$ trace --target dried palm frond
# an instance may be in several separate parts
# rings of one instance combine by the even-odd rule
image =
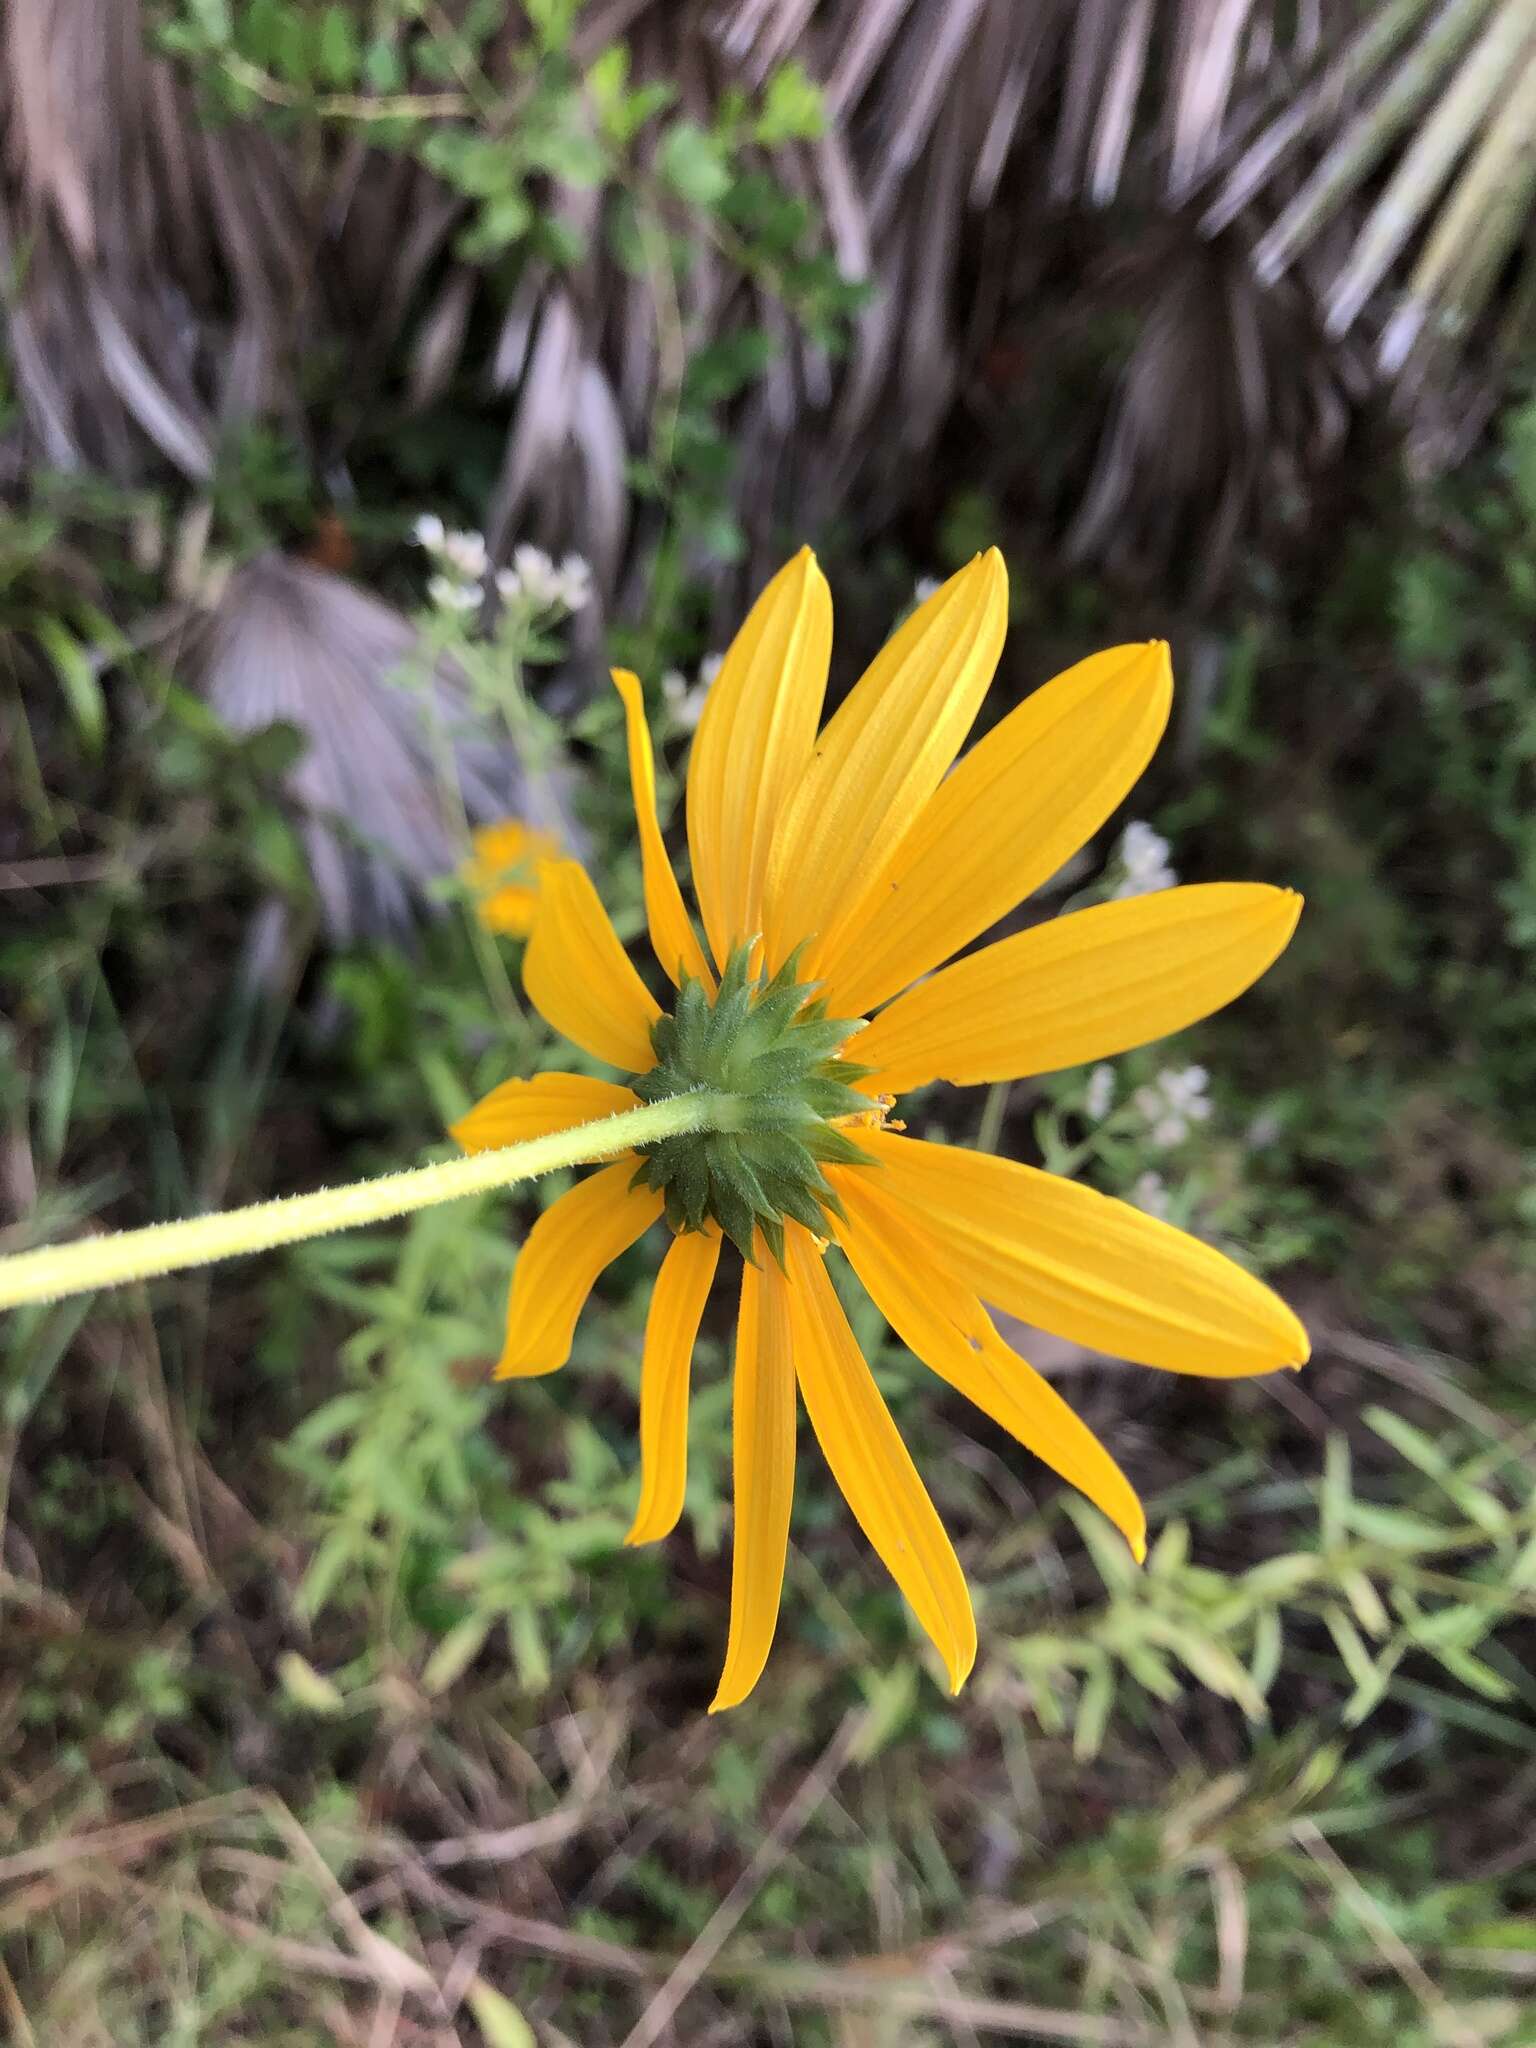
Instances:
[[[1241,251],[1188,237],[1180,244],[1164,232],[1143,255],[1123,265],[1125,298],[1140,307],[1137,340],[1116,388],[1110,416],[1088,486],[1068,533],[1068,554],[1185,587],[1197,603],[1212,597],[1240,535],[1258,537],[1304,509],[1308,485],[1342,444],[1351,415],[1340,354],[1320,347],[1304,294],[1255,291]]]
[[[209,475],[218,419],[267,411],[301,425],[294,381],[297,339],[304,333],[312,253],[286,152],[255,125],[204,126],[167,66],[149,57],[140,7],[108,0],[33,0],[0,19],[0,134],[7,177],[0,198],[0,247],[18,392],[46,460],[59,469],[100,468],[126,482],[162,465],[195,479]]]
[[[1205,226],[1218,231],[1314,154],[1315,160],[1253,249],[1254,272],[1268,285],[1317,252],[1332,224],[1347,222],[1314,274],[1327,333],[1335,338],[1367,326],[1379,371],[1412,397],[1423,393],[1433,372],[1451,372],[1479,340],[1491,355],[1529,340],[1527,328],[1536,279],[1528,261],[1536,220],[1536,11],[1527,0],[1396,0],[1373,10],[1362,27],[1319,64],[1304,93],[1261,131],[1232,166],[1205,211]],[[1498,313],[1500,282],[1513,264],[1525,267]],[[1479,424],[1486,407],[1486,391],[1473,393],[1469,421]]]
[[[1138,308],[1145,326],[1115,390],[1103,390],[1101,444],[1067,519],[1077,550],[1151,561],[1145,508],[1160,501],[1185,535],[1208,506],[1200,560],[1211,564],[1281,480],[1336,446],[1359,391],[1359,341],[1427,418],[1454,368],[1518,331],[1536,282],[1504,284],[1531,238],[1536,22],[1529,0],[1108,0],[589,0],[576,29],[579,62],[622,36],[636,83],[665,77],[682,112],[707,121],[727,86],[753,92],[791,55],[824,85],[829,133],[770,152],[774,173],[821,217],[843,274],[874,285],[840,361],[801,332],[763,286],[700,239],[668,302],[618,263],[598,227],[602,196],[553,186],[547,204],[587,234],[579,263],[526,269],[508,303],[453,248],[463,203],[416,164],[339,135],[280,141],[254,121],[205,126],[172,68],[144,51],[140,0],[36,0],[7,11],[0,50],[0,258],[14,371],[31,458],[137,478],[167,467],[200,481],[229,419],[275,414],[333,470],[358,422],[402,404],[421,412],[468,380],[506,422],[499,474],[479,520],[499,554],[520,531],[589,557],[603,599],[642,594],[655,514],[631,498],[627,469],[675,398],[688,351],[745,327],[773,335],[778,352],[732,413],[737,513],[759,568],[789,517],[802,529],[927,486],[923,459],[1071,218],[1099,211],[1137,248],[1180,252],[1161,281],[1144,265],[1101,266],[1081,288]],[[343,351],[348,388],[322,410],[300,399],[303,349]],[[518,10],[509,9],[493,72],[519,39]]]
[[[231,730],[248,733],[282,721],[298,729],[304,748],[286,778],[330,938],[342,943],[363,931],[403,930],[422,904],[424,885],[453,871],[466,852],[463,825],[515,813],[571,842],[572,825],[559,775],[527,776],[470,712],[461,679],[447,660],[423,674],[416,628],[409,619],[341,576],[273,551],[248,560],[230,575],[210,609],[197,613],[180,640],[179,663]]]

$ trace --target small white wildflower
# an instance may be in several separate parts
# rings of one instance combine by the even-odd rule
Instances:
[[[1169,843],[1143,821],[1133,820],[1125,828],[1118,852],[1118,861],[1121,873],[1111,892],[1115,898],[1124,898],[1160,891],[1176,884],[1178,876],[1168,861]]]
[[[537,609],[544,610],[561,601],[561,576],[547,552],[529,543],[519,543],[513,550],[513,568],[520,593]]]
[[[672,709],[675,722],[682,731],[695,730],[702,715],[707,689],[702,681],[691,684],[680,670],[672,669],[663,674],[661,685],[663,695]]]
[[[723,665],[725,654],[716,652],[708,655],[701,661],[698,672],[698,682],[701,687],[707,690],[715,681]]]
[[[1133,1098],[1135,1107],[1147,1124],[1151,1142],[1160,1149],[1168,1149],[1181,1144],[1188,1138],[1192,1124],[1205,1122],[1213,1111],[1207,1092],[1209,1078],[1206,1068],[1193,1065],[1183,1069],[1162,1071],[1153,1083],[1138,1088]]]
[[[1251,1151],[1262,1151],[1275,1144],[1281,1134],[1283,1126],[1280,1116],[1275,1111],[1267,1110],[1259,1113],[1250,1123],[1245,1133],[1245,1143]]]
[[[484,577],[489,566],[486,546],[483,535],[475,530],[449,531],[444,537],[439,552],[446,565],[466,582],[478,581]]]
[[[480,583],[466,583],[453,576],[438,573],[430,579],[427,586],[427,595],[432,604],[440,610],[459,613],[467,613],[477,608],[483,600],[483,591]]]
[[[1169,1192],[1161,1176],[1149,1169],[1139,1176],[1132,1190],[1130,1199],[1134,1205],[1150,1215],[1164,1219],[1168,1217],[1170,1205]]]
[[[1203,1122],[1211,1116],[1212,1106],[1208,1094],[1209,1074],[1203,1066],[1193,1065],[1181,1070],[1166,1070],[1158,1076],[1158,1085],[1170,1109],[1192,1121]]]
[[[1093,1067],[1088,1078],[1084,1099],[1084,1113],[1089,1120],[1096,1123],[1102,1121],[1112,1105],[1115,1091],[1115,1072],[1107,1063]]]
[[[443,520],[437,514],[421,514],[415,522],[412,531],[414,542],[430,552],[436,553],[442,550],[446,535]]]
[[[912,601],[914,605],[921,605],[938,592],[941,586],[941,580],[933,576],[922,576],[917,579],[913,588]]]
[[[516,602],[522,596],[522,585],[515,570],[504,567],[496,572],[494,582],[497,593],[504,603],[509,604]]]
[[[590,602],[592,591],[592,572],[589,564],[578,554],[570,553],[565,556],[558,569],[559,601],[569,613],[579,612]]]

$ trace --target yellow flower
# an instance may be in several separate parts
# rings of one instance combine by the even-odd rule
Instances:
[[[553,835],[513,817],[476,829],[472,835],[473,857],[461,864],[460,879],[476,897],[476,912],[482,924],[491,932],[525,938],[532,929],[538,901],[538,863],[559,856],[559,843]]]
[[[544,1374],[565,1363],[579,1311],[600,1271],[665,1214],[675,1230],[650,1303],[641,1370],[641,1498],[630,1541],[666,1535],[683,1507],[690,1358],[725,1236],[744,1244],[733,1392],[735,1523],[730,1637],[715,1708],[739,1703],[761,1675],[777,1619],[795,1467],[797,1386],[823,1454],[862,1528],[906,1596],[958,1689],[975,1659],[975,1621],[958,1561],[839,1306],[823,1257],[832,1239],[897,1335],[927,1365],[1096,1503],[1143,1557],[1146,1521],[1131,1485],[1085,1424],[1003,1339],[982,1304],[1145,1366],[1224,1378],[1302,1364],[1309,1348],[1299,1320],[1267,1287],[1212,1248],[1129,1205],[1026,1165],[904,1135],[889,1114],[896,1093],[939,1079],[975,1085],[1102,1060],[1183,1027],[1236,997],[1270,965],[1293,933],[1301,899],[1266,885],[1202,884],[1102,903],[950,960],[1053,874],[1110,815],[1142,772],[1167,722],[1172,682],[1164,644],[1118,647],[1085,660],[1031,695],[953,766],[993,674],[1006,629],[1006,573],[996,550],[974,560],[911,615],[819,734],[832,628],[829,589],[811,553],[802,550],[759,597],[712,686],[688,764],[687,827],[706,956],[663,848],[639,682],[620,671],[652,945],[679,994],[665,1017],[623,950],[584,871],[571,861],[547,863],[524,971],[528,995],[551,1025],[634,1083],[548,1073],[497,1088],[454,1131],[469,1151],[553,1131],[692,1084],[740,1094],[740,1129],[668,1141],[595,1171],[539,1218],[517,1258],[498,1377]]]

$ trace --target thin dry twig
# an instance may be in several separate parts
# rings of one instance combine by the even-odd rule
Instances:
[[[435,1997],[438,1989],[430,1971],[368,1925],[295,1817],[275,1795],[263,1791],[258,1796],[261,1809],[321,1890],[331,1901],[331,1916],[346,1933],[359,1956],[370,1963],[381,1983]]]
[[[959,1995],[933,1985],[895,1979],[874,1971],[830,1970],[819,1973],[798,1966],[791,1972],[756,1971],[751,1980],[757,1989],[787,2003],[842,2009],[872,2009],[891,2017],[939,2019],[1003,2037],[1088,2044],[1088,2048],[1154,2048],[1166,2038],[1140,2023],[1077,2013],[1016,2001]]]
[[[13,2031],[12,2038],[16,2048],[38,2048],[37,2037],[29,2022],[13,1979],[4,1961],[0,1958],[0,2007],[4,2012]]]
[[[174,1812],[80,1833],[36,1848],[0,1858],[0,1885],[60,1868],[77,1861],[101,1857],[120,1862],[133,1860],[175,1836],[236,1818],[260,1820],[260,1794],[246,1789],[195,1802]]]
[[[546,1816],[502,1829],[479,1831],[440,1841],[422,1850],[420,1860],[432,1869],[444,1869],[470,1861],[508,1864],[535,1852],[557,1846],[590,1825],[593,1809],[586,1804],[573,1808],[563,1808]]]
[[[1327,1874],[1340,1903],[1347,1905],[1370,1935],[1377,1948],[1433,2021],[1436,2038],[1460,2048],[1480,2048],[1480,2037],[1464,2023],[1382,1911],[1315,1824],[1301,1820],[1294,1829],[1294,1837],[1305,1852]]]
[[[652,2048],[686,1997],[710,1967],[756,1895],[830,1792],[834,1780],[853,1754],[868,1717],[865,1709],[852,1709],[847,1715],[699,1936],[681,1958],[623,2042],[622,2048]]]

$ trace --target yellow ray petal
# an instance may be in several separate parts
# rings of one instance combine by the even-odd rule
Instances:
[[[914,1210],[922,1228],[939,1238],[947,1266],[981,1297],[1029,1323],[1125,1359],[1169,1370],[1220,1377],[1249,1375],[1306,1362],[1307,1336],[1296,1316],[1269,1288],[1211,1246],[1126,1204],[1060,1177],[989,1155],[862,1129],[858,1140],[883,1168],[880,1194]]]
[[[630,1189],[636,1166],[635,1154],[627,1154],[581,1181],[539,1217],[517,1255],[508,1303],[505,1345],[494,1377],[536,1377],[559,1369],[568,1359],[577,1318],[598,1275],[662,1214],[663,1196],[649,1188]]]
[[[683,1508],[686,1475],[688,1402],[692,1355],[703,1311],[715,1274],[721,1245],[717,1232],[686,1232],[675,1237],[661,1265],[648,1310],[642,1362],[640,1438],[642,1478],[639,1506],[625,1542],[632,1545],[658,1540],[672,1531]]]
[[[603,1060],[630,1072],[646,1072],[655,1064],[649,1029],[662,1014],[625,953],[589,878],[578,863],[569,860],[539,864],[540,903],[522,967],[528,997],[551,1028]]]
[[[958,1560],[847,1323],[815,1243],[802,1226],[786,1226],[786,1261],[790,1284],[790,1313],[794,1362],[807,1412],[831,1471],[865,1533],[940,1653],[953,1691],[958,1692],[975,1659],[976,1631],[968,1590]]]
[[[961,949],[1057,872],[1106,819],[1141,775],[1166,725],[1172,688],[1167,646],[1160,643],[1116,647],[1080,662],[1034,692],[973,748],[931,798],[878,877],[837,926],[818,963],[832,1015],[862,1016]]]
[[[791,1360],[788,1289],[783,1275],[759,1242],[759,1266],[744,1265],[733,1385],[733,1459],[734,1515],[732,1596],[727,1652],[711,1713],[737,1705],[751,1693],[765,1665],[776,1627],[786,1557],[795,1463],[795,1378]]]
[[[806,955],[807,972],[819,972],[818,942],[828,939],[849,903],[857,901],[888,861],[955,759],[993,674],[1006,630],[1007,576],[996,549],[978,557],[915,611],[886,645],[824,730],[804,774],[785,805],[769,857],[763,905],[769,964],[776,967],[801,940],[812,940]]]
[[[686,971],[712,991],[715,984],[690,920],[666,850],[656,812],[654,758],[639,679],[631,672],[614,668],[610,674],[624,704],[632,792],[641,851],[644,889],[651,940],[658,962],[675,985]]]
[[[577,1074],[549,1071],[524,1079],[514,1079],[501,1083],[450,1128],[450,1134],[466,1153],[475,1154],[566,1130],[591,1120],[638,1108],[639,1097],[622,1085]]]
[[[695,892],[715,960],[723,966],[733,945],[762,929],[761,899],[770,846],[784,803],[802,778],[812,750],[824,697],[832,634],[831,598],[825,579],[809,549],[804,549],[768,583],[735,637],[710,688],[690,754],[687,791],[687,821]]]
[[[1005,1343],[975,1295],[946,1272],[944,1244],[878,1195],[879,1178],[861,1169],[834,1167],[827,1170],[846,1210],[836,1234],[857,1276],[901,1341],[925,1364],[1094,1503],[1123,1534],[1139,1563],[1145,1557],[1145,1516],[1135,1492],[1110,1454],[1055,1389]]]
[[[857,1041],[857,1060],[875,1070],[871,1086],[898,1092],[938,1078],[965,1085],[1046,1072],[1112,1056],[1179,1030],[1233,1000],[1265,972],[1289,941],[1301,909],[1298,894],[1264,885],[1206,883],[1094,906],[1003,940],[939,971],[907,992],[878,1015]]]

